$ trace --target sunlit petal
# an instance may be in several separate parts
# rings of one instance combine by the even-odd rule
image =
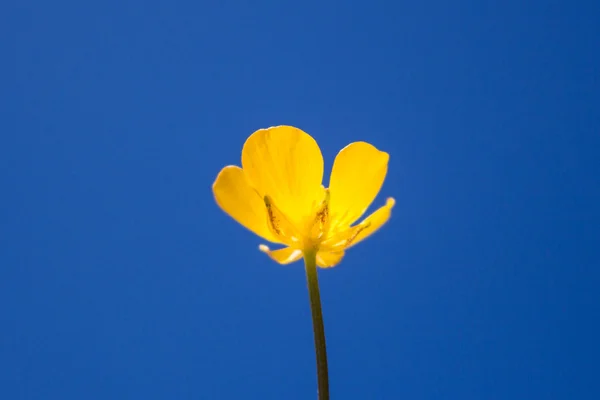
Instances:
[[[351,242],[352,243],[348,243],[346,248],[350,248],[368,237],[378,230],[387,222],[391,215],[391,211],[395,204],[395,200],[392,198],[388,198],[385,205],[381,207],[374,212],[359,224],[361,226],[365,226],[365,229],[361,230]]]
[[[316,262],[319,267],[324,268],[332,267],[336,265],[341,261],[344,256],[344,251],[329,252],[325,251],[319,251],[316,256]]]
[[[355,142],[342,149],[336,157],[333,167],[330,180],[330,211],[333,219],[334,228],[343,228],[349,226],[364,214],[377,195],[382,185],[386,175],[389,157],[387,153],[380,151],[372,145],[364,142]]]
[[[215,199],[220,208],[245,227],[261,237],[271,242],[280,243],[280,241],[270,230],[267,225],[267,211],[262,198],[249,185],[242,169],[236,166],[227,166],[220,171],[212,187]]]
[[[299,224],[321,200],[322,194],[323,160],[320,149],[316,142],[311,136],[299,129],[289,126],[278,126],[256,131],[245,142],[242,153],[242,167],[251,186],[255,188],[262,196],[267,195],[271,196],[283,213],[295,224]]]
[[[259,246],[260,251],[264,252],[272,259],[280,264],[285,265],[296,261],[302,258],[303,252],[300,250],[289,247],[271,251],[268,246],[264,245]]]

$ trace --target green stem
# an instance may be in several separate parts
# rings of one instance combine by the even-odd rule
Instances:
[[[321,305],[316,263],[316,252],[306,252],[304,256],[307,280],[312,316],[316,356],[318,389],[318,400],[329,400],[329,391],[328,372],[326,346],[324,326]]]

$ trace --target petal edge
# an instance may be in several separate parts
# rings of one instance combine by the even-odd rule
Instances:
[[[286,265],[294,262],[302,258],[303,254],[301,250],[290,247],[286,247],[281,249],[275,250],[271,250],[268,246],[260,244],[259,249],[260,251],[267,254],[273,260],[282,265]]]
[[[342,251],[331,252],[323,251],[318,251],[316,258],[317,265],[321,268],[330,268],[335,266],[341,262],[346,252]]]
[[[362,216],[376,197],[382,186],[387,173],[389,154],[379,150],[374,146],[365,142],[354,142],[342,149],[338,154],[335,159],[330,178],[331,206],[332,217],[336,219],[334,223],[337,229],[348,227]]]
[[[386,200],[386,204],[375,211],[361,222],[360,225],[366,225],[366,228],[361,231],[352,241],[346,248],[350,248],[362,241],[370,236],[378,230],[388,221],[391,216],[391,211],[395,204],[395,199],[390,197]]]

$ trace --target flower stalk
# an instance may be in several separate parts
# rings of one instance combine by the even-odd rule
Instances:
[[[304,255],[305,266],[313,325],[316,358],[317,370],[318,394],[318,400],[329,400],[329,388],[327,359],[325,335],[317,271],[316,260],[316,251],[306,251]]]

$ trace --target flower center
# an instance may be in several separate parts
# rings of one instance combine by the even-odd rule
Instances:
[[[267,211],[268,221],[268,225],[271,231],[286,244],[304,251],[307,250],[318,250],[320,244],[327,236],[330,224],[329,205],[329,192],[326,188],[324,199],[300,222],[294,223],[276,206],[270,196],[264,196],[264,201]]]
[[[352,227],[338,226],[333,222],[337,221],[336,216],[331,216],[329,204],[330,196],[326,188],[324,198],[301,222],[293,223],[273,202],[270,196],[264,196],[264,200],[267,211],[269,228],[281,241],[291,247],[304,251],[315,251],[324,250],[332,252],[340,251],[351,245],[362,231],[368,228],[372,223],[365,221]]]

